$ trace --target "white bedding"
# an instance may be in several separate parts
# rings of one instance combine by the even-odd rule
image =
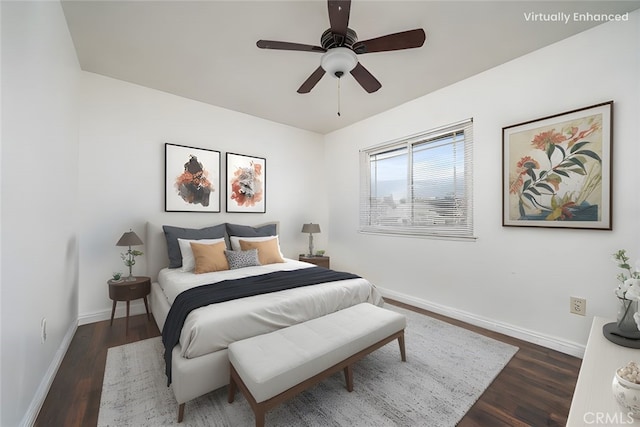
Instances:
[[[382,297],[373,285],[365,279],[359,278],[309,286],[234,300],[202,307],[191,312],[185,321],[180,337],[181,355],[186,358],[193,358],[226,348],[232,342],[265,333],[325,315],[344,308],[364,302],[382,306],[383,302]],[[198,274],[165,268],[158,274],[158,282],[167,297],[171,304],[180,292],[196,286],[232,279],[278,271],[313,267],[312,264],[286,259],[286,262],[212,273]]]

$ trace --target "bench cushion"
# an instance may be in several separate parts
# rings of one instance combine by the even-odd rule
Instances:
[[[261,402],[275,396],[401,330],[407,325],[404,315],[366,303],[362,303],[312,320],[266,334],[235,342],[229,345],[229,359],[256,401]]]

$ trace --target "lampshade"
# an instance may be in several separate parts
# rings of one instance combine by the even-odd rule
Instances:
[[[136,235],[136,233],[130,230],[129,232],[125,232],[116,244],[116,246],[132,246],[143,245],[143,243],[141,239]]]
[[[311,223],[307,224],[304,224],[302,228],[302,232],[305,233],[320,233],[321,231],[319,225],[320,224],[316,224]]]
[[[344,47],[331,48],[325,53],[323,55],[321,59],[321,67],[328,73],[334,77],[339,78],[343,75],[349,72],[357,65],[358,61],[355,53],[351,49]]]

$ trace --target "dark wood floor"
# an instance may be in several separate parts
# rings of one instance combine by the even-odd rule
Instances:
[[[521,348],[458,425],[462,427],[479,426],[565,426],[581,360],[552,350],[480,328],[430,312],[388,300],[386,301],[407,308],[516,346]],[[106,357],[108,348],[161,335],[154,321],[147,321],[146,315],[131,316],[128,334],[124,330],[124,319],[115,319],[111,328],[108,321],[79,326],[36,421],[35,426],[79,426],[86,427],[95,426],[97,422]]]

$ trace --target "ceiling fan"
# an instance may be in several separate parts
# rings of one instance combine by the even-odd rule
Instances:
[[[316,46],[289,42],[266,40],[258,40],[257,47],[264,49],[303,51],[323,53],[320,65],[297,90],[298,93],[309,93],[320,80],[326,72],[337,78],[341,78],[346,72],[350,72],[355,79],[368,93],[372,93],[380,89],[381,84],[358,60],[356,55],[422,47],[426,37],[423,29],[416,29],[387,35],[363,41],[358,41],[356,32],[348,27],[351,4],[351,0],[328,0],[328,11],[330,26],[321,36],[321,46]]]

